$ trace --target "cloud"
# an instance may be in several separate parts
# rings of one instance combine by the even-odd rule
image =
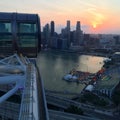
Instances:
[[[99,25],[103,24],[103,23],[105,19],[105,15],[97,10],[96,8],[91,8],[87,9],[88,14],[91,14],[88,16],[91,16],[90,20],[90,24],[91,23],[93,27],[97,27]]]

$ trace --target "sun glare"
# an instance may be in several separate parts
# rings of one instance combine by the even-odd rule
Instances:
[[[97,25],[96,23],[93,23],[92,26],[94,29],[98,26]]]

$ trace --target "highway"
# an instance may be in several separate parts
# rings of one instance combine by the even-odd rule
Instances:
[[[94,117],[91,117],[79,115],[68,113],[63,112],[61,111],[49,110],[49,112],[50,120],[101,120]]]
[[[59,97],[51,95],[46,94],[47,103],[58,107],[64,109],[65,109],[69,106],[72,105],[76,106],[80,108],[84,111],[84,113],[86,116],[98,118],[102,120],[116,120],[118,119],[114,116],[113,116],[112,112],[106,111],[101,109],[97,109],[93,106],[88,105],[81,103],[75,102],[75,101],[64,98]]]

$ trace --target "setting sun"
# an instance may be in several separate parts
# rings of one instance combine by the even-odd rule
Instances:
[[[97,26],[97,24],[95,23],[91,25],[93,26],[92,27],[95,29]]]

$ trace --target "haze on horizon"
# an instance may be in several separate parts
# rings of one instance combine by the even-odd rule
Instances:
[[[119,12],[120,14],[120,9],[119,4],[120,6],[120,0],[75,0],[37,0],[33,1],[27,0],[11,0],[13,1],[7,0],[3,0],[5,1],[0,1],[0,12],[9,12],[28,13],[35,13],[39,14],[41,20],[41,24],[43,27],[46,23],[50,23],[51,20],[55,21],[56,32],[57,31],[59,33],[61,28],[66,26],[66,21],[69,20],[71,21],[71,28],[74,29],[75,29],[76,21],[80,21],[81,23],[82,28],[83,32],[88,33],[104,33],[119,34],[120,32],[120,17]]]

